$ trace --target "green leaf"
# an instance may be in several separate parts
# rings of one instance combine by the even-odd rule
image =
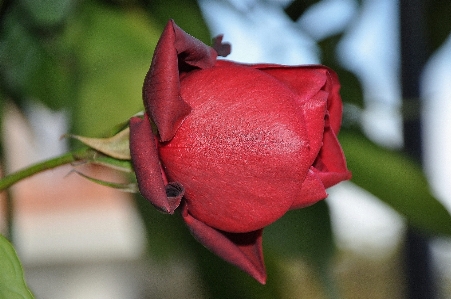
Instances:
[[[129,147],[129,137],[130,131],[129,127],[127,127],[115,135],[111,137],[107,138],[92,138],[76,135],[68,135],[68,136],[76,139],[96,150],[114,158],[122,160],[129,160],[131,159]]]
[[[0,298],[11,299],[32,299],[33,297],[24,280],[24,276],[23,271],[21,264],[13,247],[6,238],[0,235]]]
[[[451,236],[451,219],[450,215],[443,205],[432,195],[427,181],[419,165],[408,158],[404,154],[379,147],[367,139],[364,135],[357,131],[343,130],[340,134],[339,138],[347,159],[348,167],[353,173],[352,182],[368,191],[389,205],[406,218],[410,225],[432,235],[444,235]]]

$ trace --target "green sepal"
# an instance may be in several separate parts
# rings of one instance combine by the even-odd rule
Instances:
[[[108,156],[121,160],[131,160],[129,145],[129,137],[130,131],[129,127],[127,127],[111,137],[105,138],[93,138],[76,135],[69,134],[67,136],[78,140],[88,146]]]
[[[111,157],[103,154],[99,152],[95,151],[92,156],[85,160],[86,162],[90,163],[107,167],[116,170],[124,172],[129,173],[133,172],[133,169],[132,164],[130,160],[123,160]]]
[[[138,188],[136,183],[120,183],[110,182],[94,178],[74,169],[73,171],[79,175],[93,182],[98,184],[116,189],[117,189],[124,192],[135,193],[139,192]]]

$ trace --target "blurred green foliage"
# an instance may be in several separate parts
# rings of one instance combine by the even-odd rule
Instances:
[[[3,16],[0,29],[0,80],[2,92],[15,100],[18,105],[23,106],[25,99],[43,100],[49,107],[56,109],[64,107],[64,100],[69,97],[72,89],[73,81],[72,73],[68,66],[68,62],[64,56],[64,52],[60,50],[60,40],[53,38],[53,34],[38,31],[38,29],[23,21],[22,11],[19,7],[14,6]]]
[[[195,1],[172,1],[166,5],[152,1],[87,1],[67,0],[39,1],[24,0],[20,1],[7,1],[2,4],[2,20],[0,24],[0,90],[4,97],[22,107],[29,101],[39,101],[54,109],[65,109],[71,112],[72,132],[83,135],[96,136],[103,134],[118,122],[125,120],[142,109],[141,88],[144,77],[149,67],[153,52],[161,32],[169,18],[175,19],[177,23],[189,32],[193,32],[207,43],[211,40],[208,31]]]
[[[142,9],[132,8],[124,9],[89,3],[79,8],[79,17],[72,23],[67,36],[73,50],[76,54],[78,63],[77,76],[78,87],[76,97],[76,105],[73,109],[73,132],[87,136],[98,136],[121,121],[125,120],[142,109],[141,90],[143,79],[149,67],[153,51],[163,26],[154,23]]]
[[[52,109],[63,109],[70,112],[71,133],[88,136],[98,136],[142,109],[141,86],[151,60],[154,47],[167,20],[172,17],[185,31],[207,43],[211,38],[196,1],[130,0],[21,0],[17,1],[5,0],[0,2],[0,114],[2,104],[9,100],[22,108],[30,101],[40,101]],[[302,210],[291,211],[264,231],[264,248],[269,277],[267,286],[261,286],[239,270],[211,254],[191,237],[179,215],[171,216],[161,214],[140,196],[136,201],[148,234],[150,253],[163,263],[175,255],[194,259],[208,298],[280,298],[284,292],[281,282],[283,270],[282,260],[289,258],[304,258],[326,284],[331,284],[327,270],[335,249],[327,203],[323,202]],[[344,128],[340,136],[353,176],[353,182],[377,196],[401,214],[414,226],[432,235],[451,235],[451,218],[447,211],[431,193],[421,169],[401,153],[390,151],[374,144],[355,128]],[[342,95],[345,103],[364,108],[362,89],[356,76],[342,67],[336,60],[335,49],[343,33],[318,41],[322,51],[322,62],[337,71],[342,85]],[[441,44],[450,31],[449,1],[438,1],[436,6],[428,1],[429,30],[434,49]],[[319,1],[295,1],[285,10],[295,20],[311,5]],[[334,286],[328,286],[329,294],[333,299]]]
[[[348,167],[353,170],[353,182],[378,197],[404,216],[410,225],[430,235],[436,235],[451,236],[451,224],[450,215],[440,202],[433,196],[420,166],[410,158],[400,152],[387,150],[371,142],[360,132],[356,130],[341,131],[340,141],[347,156]]]

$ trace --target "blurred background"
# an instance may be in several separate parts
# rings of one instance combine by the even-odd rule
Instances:
[[[194,241],[178,215],[162,215],[141,197],[95,184],[72,172],[73,168],[94,177],[117,182],[128,180],[122,174],[98,166],[72,165],[43,173],[19,183],[1,195],[0,229],[13,243],[23,264],[26,282],[37,298],[118,298],[433,298],[451,298],[451,198],[449,190],[451,177],[451,2],[444,0],[324,0],[320,1],[260,0],[187,0],[183,1],[141,0],[0,0],[0,72],[1,172],[7,174],[38,161],[59,155],[80,145],[60,136],[68,132],[93,137],[102,137],[114,127],[142,109],[141,86],[151,61],[154,47],[168,19],[172,18],[184,30],[209,45],[213,36],[224,33],[224,40],[232,44],[232,53],[227,59],[248,63],[267,62],[292,65],[321,63],[331,67],[339,74],[345,106],[342,131],[339,136],[354,178],[330,189],[326,200],[306,209],[290,212],[264,231],[264,250],[269,282],[263,287],[238,270],[219,259]]]

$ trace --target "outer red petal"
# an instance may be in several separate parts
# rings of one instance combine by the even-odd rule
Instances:
[[[304,118],[306,125],[309,138],[310,152],[310,166],[314,163],[320,150],[323,145],[323,138],[325,123],[325,116],[327,112],[327,105],[328,93],[321,90],[316,94],[312,97],[306,102],[303,105]]]
[[[130,150],[133,164],[137,179],[139,189],[142,195],[152,203],[155,207],[164,212],[172,214],[179,205],[184,193],[183,187],[179,184],[175,183],[171,183],[165,186],[164,183],[156,147],[154,136],[152,132],[150,123],[146,115],[143,119],[136,117],[130,118]]]
[[[184,220],[195,238],[208,249],[226,261],[238,267],[249,274],[259,282],[264,285],[266,281],[266,272],[263,258],[262,241],[262,229],[246,233],[229,233],[215,229],[194,218],[189,212],[185,204],[182,214]]]
[[[306,178],[302,184],[302,188],[300,193],[296,200],[290,208],[290,210],[302,208],[309,206],[327,197],[327,194],[323,183],[319,176],[314,172],[314,168],[312,166],[308,173]]]
[[[326,84],[327,80],[327,75],[325,71],[322,67],[314,66],[308,66],[294,67],[271,65],[255,65],[256,68],[272,76],[293,90],[299,97],[299,105],[303,107],[303,115],[306,125],[309,138],[310,152],[310,165],[313,163],[322,145],[323,134],[325,123],[324,118],[327,111],[328,92],[322,90]]]
[[[315,94],[321,89],[329,93],[327,110],[329,111],[330,119],[330,124],[335,133],[338,134],[341,125],[342,115],[342,104],[340,94],[339,96],[340,85],[337,74],[331,69],[325,66],[319,65],[295,66],[285,66],[270,64],[257,64],[251,66],[267,73],[275,77],[289,86],[299,94],[302,98],[307,100]]]
[[[186,33],[175,24],[174,21],[170,20],[164,30],[156,47],[151,65],[144,82],[143,91],[144,104],[147,112],[151,117],[155,123],[158,129],[161,141],[168,141],[174,136],[177,129],[183,120],[190,112],[190,106],[180,97],[180,74],[194,68],[205,68],[212,67],[216,60],[217,55],[215,50]]]
[[[323,147],[318,155],[317,159],[313,165],[315,173],[320,177],[323,183],[326,188],[330,187],[342,181],[347,180],[351,178],[351,174],[347,168],[344,154],[336,136],[332,129],[328,126],[327,126],[324,133],[323,142]]]
[[[327,77],[324,70],[321,66],[290,66],[272,65],[261,64],[257,65],[250,65],[274,77],[279,81],[284,83],[288,87],[292,89],[300,98],[300,104],[303,104],[316,94],[323,88],[327,81]]]
[[[350,179],[351,175],[347,169],[344,155],[340,145],[336,137],[340,129],[342,116],[342,102],[339,93],[340,86],[337,74],[332,70],[324,66],[317,65],[294,67],[261,64],[252,66],[267,73],[289,86],[299,94],[304,101],[304,116],[309,136],[309,141],[311,145],[311,157],[316,157],[313,167],[316,174],[322,181],[327,188],[336,184],[341,181]],[[327,94],[327,111],[322,110],[323,108],[317,100],[324,99],[324,94]],[[321,137],[322,143],[321,149],[318,153],[318,139],[320,132],[324,131]],[[322,118],[318,113],[323,113]]]
[[[330,126],[336,135],[338,135],[341,125],[343,108],[341,98],[339,93],[340,87],[338,76],[334,71],[326,67],[323,68],[326,70],[327,80],[324,90],[329,93],[328,105],[327,109],[329,113]]]

